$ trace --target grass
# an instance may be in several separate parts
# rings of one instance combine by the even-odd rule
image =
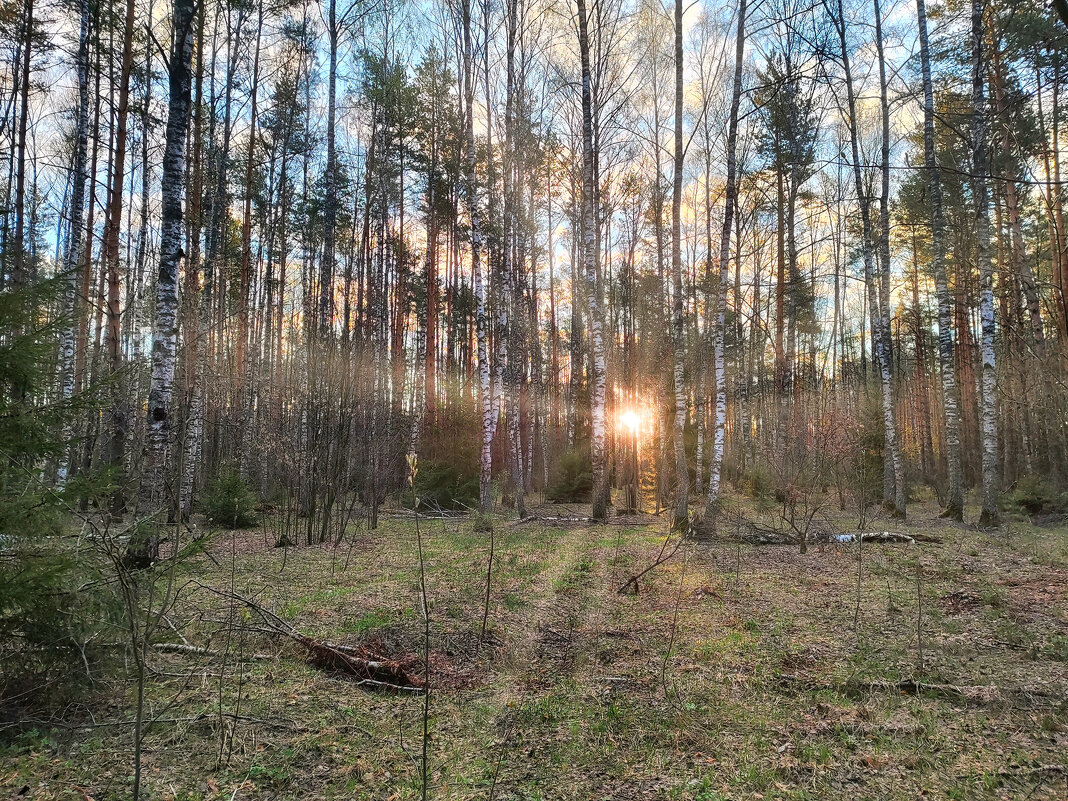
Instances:
[[[865,545],[857,628],[857,552],[853,546],[796,548],[694,543],[646,577],[636,595],[616,592],[628,577],[655,559],[667,532],[654,517],[647,526],[561,528],[499,521],[489,620],[497,645],[479,644],[489,537],[462,520],[424,527],[435,683],[431,712],[431,798],[445,799],[504,799],[667,798],[673,799],[960,798],[1065,798],[1067,769],[1068,533],[1017,522],[993,535],[939,521],[934,507],[913,506],[909,525],[881,522],[883,528],[937,534],[941,545]],[[147,705],[151,719],[143,764],[149,799],[418,798],[421,697],[371,692],[306,664],[300,651],[257,630],[255,617],[238,613],[226,657],[155,653]],[[338,547],[291,548],[285,558],[249,533],[224,533],[213,547],[238,553],[233,577],[227,560],[199,556],[186,570],[205,583],[253,597],[309,636],[361,643],[418,667],[421,639],[414,529],[410,520],[390,519]],[[67,716],[64,727],[26,729],[0,742],[0,794],[43,799],[129,798],[130,727],[103,724],[128,720],[133,688],[121,681],[98,681],[93,716]],[[225,600],[188,589],[172,620],[190,642],[222,651],[231,614]],[[875,688],[912,677],[929,682],[1004,690],[987,702],[962,702],[934,693],[912,696]],[[923,667],[917,649],[917,564],[921,572]]]

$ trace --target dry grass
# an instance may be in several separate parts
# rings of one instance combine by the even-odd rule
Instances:
[[[432,639],[431,798],[461,799],[524,799],[647,798],[1068,798],[1068,536],[1064,528],[1036,528],[1020,519],[991,534],[943,523],[931,505],[913,507],[908,526],[881,521],[877,528],[937,534],[942,544],[865,545],[857,628],[857,547],[754,547],[724,542],[689,544],[642,581],[640,594],[619,595],[616,588],[658,554],[666,531],[657,518],[633,519],[625,526],[594,527],[562,521],[499,524],[490,620],[494,645],[479,642],[488,541],[465,520],[425,524]],[[417,798],[422,700],[418,695],[375,692],[309,666],[296,646],[262,632],[255,613],[189,584],[171,620],[189,641],[217,654],[154,653],[148,706],[152,719],[144,760],[149,797],[162,799]],[[337,546],[275,550],[258,533],[218,535],[211,552],[185,568],[190,578],[252,598],[306,634],[335,641],[359,642],[420,670],[421,636],[414,529],[410,520],[393,517]],[[130,739],[129,720],[131,686],[100,682],[90,717],[65,713],[66,728],[26,731],[3,744],[0,794],[41,799],[128,798],[130,787]],[[917,647],[917,562],[920,572],[922,670]],[[896,689],[903,678],[920,681],[919,693]]]

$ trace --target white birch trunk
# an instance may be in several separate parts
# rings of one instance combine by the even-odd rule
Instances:
[[[464,87],[466,107],[465,133],[466,151],[465,200],[470,221],[472,276],[476,305],[475,311],[478,367],[478,399],[481,420],[479,509],[486,515],[492,510],[492,443],[495,410],[493,404],[487,336],[486,293],[481,267],[482,235],[479,217],[477,181],[475,167],[473,49],[471,33],[471,0],[465,0],[462,8]]]
[[[79,266],[83,260],[83,219],[87,179],[86,168],[88,141],[88,111],[89,33],[90,17],[89,0],[81,0],[79,39],[77,58],[78,80],[78,105],[72,173],[68,240],[63,262],[64,277],[63,310],[69,316],[64,325],[60,345],[60,391],[63,401],[71,398],[75,390],[76,320]],[[62,487],[66,482],[73,457],[72,450],[68,447],[64,451],[57,469],[57,482]],[[64,442],[70,439],[71,432],[69,423],[64,422]]]
[[[973,103],[971,134],[973,149],[973,196],[976,213],[977,255],[980,278],[981,349],[981,407],[980,411],[982,483],[983,490],[981,524],[993,526],[999,524],[998,495],[998,448],[995,357],[995,309],[992,284],[993,279],[987,175],[989,169],[987,143],[987,123],[989,110],[986,101],[983,25],[984,0],[971,0],[972,37]]]
[[[963,518],[963,483],[961,465],[959,424],[959,393],[954,355],[954,334],[952,324],[952,311],[945,265],[946,250],[945,230],[940,173],[936,158],[934,122],[935,113],[926,14],[926,0],[917,0],[917,12],[924,100],[924,156],[931,210],[931,236],[932,268],[935,280],[937,305],[939,356],[946,426],[945,437],[949,484],[947,505],[943,515],[959,520]]]
[[[683,186],[684,149],[683,138],[683,59],[682,0],[676,0],[674,14],[675,99],[674,116],[674,161],[672,207],[672,331],[674,407],[674,439],[676,482],[676,499],[672,525],[674,530],[685,531],[689,528],[688,498],[689,494],[689,477],[685,446],[685,426],[687,415],[687,391],[684,381],[685,347],[684,306],[681,249],[681,206]]]
[[[608,493],[605,469],[606,422],[605,418],[606,364],[602,332],[601,307],[597,279],[599,230],[598,217],[595,206],[597,189],[594,159],[591,73],[587,15],[585,0],[577,0],[579,19],[579,42],[582,90],[583,184],[582,188],[583,216],[583,260],[588,301],[592,375],[590,379],[591,427],[591,468],[593,484],[592,520],[601,521],[607,519]]]
[[[732,95],[727,142],[727,166],[724,219],[721,231],[719,257],[719,276],[715,286],[716,317],[713,332],[713,363],[715,402],[715,416],[706,515],[711,523],[720,501],[722,467],[724,455],[726,408],[726,394],[724,340],[726,323],[725,312],[725,295],[729,274],[729,247],[737,194],[737,132],[742,86],[747,0],[739,0]]]
[[[882,358],[879,364],[882,392],[885,434],[884,457],[889,468],[891,485],[888,489],[893,493],[884,492],[884,501],[892,503],[895,513],[904,519],[906,512],[906,497],[904,467],[895,419],[891,374],[891,322],[889,282],[890,262],[889,232],[890,228],[889,202],[890,184],[890,129],[886,71],[883,42],[880,0],[874,0],[876,46],[879,66],[881,122],[882,131],[879,259],[880,271],[879,289],[880,297],[880,333],[882,340]]]
[[[169,97],[161,189],[162,208],[159,269],[156,279],[155,308],[151,357],[151,382],[147,413],[146,458],[141,490],[142,508],[153,513],[162,505],[168,480],[168,458],[171,429],[170,409],[175,373],[177,334],[178,280],[180,262],[183,257],[183,203],[185,188],[185,141],[189,125],[194,7],[194,0],[174,0],[172,19],[172,44],[168,70]]]

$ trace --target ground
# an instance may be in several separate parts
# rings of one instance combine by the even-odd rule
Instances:
[[[638,593],[617,590],[664,551],[666,523],[652,515],[600,527],[583,523],[576,508],[538,507],[532,521],[496,521],[487,638],[480,638],[490,537],[469,519],[421,521],[431,624],[430,799],[1068,798],[1068,529],[1013,518],[994,533],[940,521],[933,503],[912,505],[908,524],[880,519],[868,528],[933,535],[935,543],[857,545],[750,546],[725,539],[685,543],[673,557],[640,579]],[[156,799],[419,798],[423,693],[379,690],[309,664],[303,648],[268,631],[258,614],[225,593],[251,598],[306,636],[363,645],[420,676],[423,637],[416,533],[410,513],[384,516],[377,531],[356,530],[341,543],[276,550],[270,530],[217,533],[209,549],[181,568],[175,605],[161,622],[159,639],[206,649],[209,653],[151,651],[143,764],[146,797]],[[63,709],[0,741],[0,797],[87,799],[130,798],[133,686],[99,678],[85,710]],[[729,500],[736,514],[756,514],[743,499]]]

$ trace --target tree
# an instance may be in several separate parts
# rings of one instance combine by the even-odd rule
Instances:
[[[578,16],[578,41],[581,68],[582,138],[582,200],[583,242],[582,253],[588,306],[591,349],[590,401],[591,417],[591,469],[593,480],[593,502],[591,516],[594,521],[604,521],[607,516],[608,494],[605,447],[606,437],[605,405],[606,379],[606,366],[602,328],[600,290],[597,273],[598,269],[600,230],[595,203],[596,193],[596,172],[593,133],[593,109],[587,12],[585,0],[577,0]]]
[[[972,58],[972,111],[971,142],[973,150],[972,175],[980,282],[982,384],[981,413],[982,512],[980,522],[984,525],[997,525],[1000,517],[998,507],[998,450],[995,347],[995,316],[993,292],[993,272],[990,249],[990,229],[987,178],[989,167],[987,152],[988,118],[989,113],[985,89],[987,67],[984,49],[983,0],[972,0],[971,12]]]
[[[183,198],[185,187],[185,142],[189,124],[191,98],[194,0],[174,0],[172,8],[172,38],[168,69],[169,101],[161,187],[162,207],[159,268],[157,276],[153,333],[151,383],[147,414],[146,458],[141,484],[139,508],[146,513],[155,513],[162,505],[171,482],[168,460],[172,421],[170,408],[173,392],[177,338],[177,289],[179,265],[183,255]],[[158,556],[158,541],[154,534],[134,539],[127,557],[133,567],[149,565]]]
[[[726,419],[726,383],[724,349],[726,330],[726,288],[729,277],[729,262],[730,240],[737,202],[737,187],[738,157],[737,151],[738,123],[741,101],[745,44],[747,0],[738,0],[735,42],[735,57],[727,135],[726,182],[724,192],[724,213],[720,236],[718,259],[720,273],[715,288],[716,322],[712,333],[715,386],[715,416],[712,455],[706,514],[711,518],[717,511],[720,499],[720,487]]]
[[[689,476],[685,443],[688,392],[684,382],[685,356],[685,306],[682,277],[682,242],[681,213],[683,186],[684,149],[683,136],[683,21],[682,0],[676,0],[674,12],[674,67],[675,83],[674,106],[674,145],[672,211],[672,318],[673,380],[675,394],[674,413],[674,443],[676,462],[676,501],[672,528],[685,532],[689,526],[688,502]]]
[[[959,394],[956,378],[952,314],[945,263],[946,253],[944,216],[941,177],[935,154],[935,112],[925,0],[917,0],[917,17],[920,46],[924,117],[923,129],[924,143],[924,167],[927,177],[929,198],[931,239],[931,262],[935,281],[938,312],[938,340],[945,425],[945,444],[949,481],[948,500],[943,515],[959,520],[963,518],[963,483],[960,452]]]

